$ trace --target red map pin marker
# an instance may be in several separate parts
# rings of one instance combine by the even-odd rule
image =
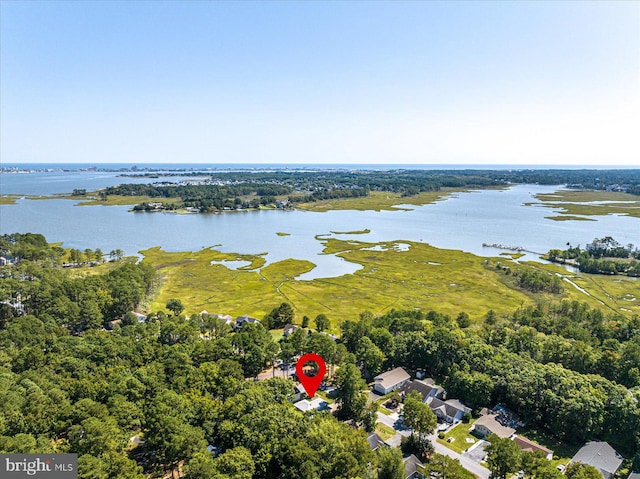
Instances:
[[[309,353],[302,356],[298,361],[296,365],[296,373],[298,378],[306,392],[310,397],[314,396],[322,381],[326,372],[326,365],[322,357],[316,354]],[[305,376],[303,368],[306,362],[315,362],[318,366],[318,373],[314,376]]]

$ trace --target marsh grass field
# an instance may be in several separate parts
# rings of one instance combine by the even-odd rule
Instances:
[[[349,198],[343,198],[331,200],[325,200],[300,204],[296,207],[303,210],[318,212],[323,212],[335,210],[353,210],[362,211],[366,210],[381,211],[386,210],[390,211],[397,210],[410,209],[399,205],[414,205],[418,206],[432,203],[446,199],[452,194],[457,192],[466,191],[466,189],[450,188],[443,188],[439,191],[425,192],[410,196],[404,196],[398,193],[378,191],[372,191],[367,197]]]
[[[541,204],[545,207],[559,209],[558,215],[546,217],[557,221],[576,220],[591,220],[588,216],[601,216],[611,214],[621,214],[640,218],[640,200],[637,196],[620,192],[593,190],[561,190],[551,194],[539,194],[534,197],[541,203],[527,203],[530,205]]]
[[[323,312],[331,321],[331,331],[338,332],[341,321],[357,318],[364,310],[379,315],[393,309],[433,310],[454,316],[463,311],[467,312],[475,323],[480,323],[490,309],[500,314],[510,313],[523,305],[567,299],[581,301],[627,315],[640,313],[640,283],[633,278],[572,273],[557,265],[537,263],[517,264],[506,257],[486,258],[455,250],[439,249],[423,243],[403,242],[373,243],[322,237],[325,254],[335,254],[347,261],[361,265],[361,269],[354,273],[336,277],[307,280],[295,279],[300,275],[313,269],[314,264],[305,260],[289,259],[266,265],[264,256],[224,253],[211,249],[194,252],[166,252],[157,247],[143,251],[145,261],[155,267],[161,278],[160,292],[150,306],[151,311],[164,309],[168,298],[181,298],[189,315],[203,310],[234,315],[248,314],[260,318],[284,301],[289,302],[295,310],[298,322],[304,314],[312,318]],[[513,268],[533,268],[570,279],[573,284],[564,281],[564,294],[532,293],[518,288],[514,279],[495,268],[498,262]],[[231,269],[217,262],[244,260],[250,264],[238,269]]]

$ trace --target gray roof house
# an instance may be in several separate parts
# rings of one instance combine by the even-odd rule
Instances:
[[[380,437],[377,433],[371,433],[367,438],[370,448],[374,451],[378,449],[379,447],[384,446],[388,446]]]
[[[427,403],[431,408],[435,415],[442,420],[451,423],[458,423],[466,413],[471,413],[471,409],[463,404],[458,400],[452,399],[443,401],[435,397],[431,397],[427,399]]]
[[[413,454],[403,459],[405,475],[405,479],[421,479],[424,477],[418,468],[421,468],[425,465]]]
[[[295,331],[295,330],[299,329],[299,326],[294,325],[290,324],[286,324],[283,329],[283,336],[286,337],[287,337]]]
[[[374,391],[384,395],[403,386],[410,379],[410,375],[402,368],[398,367],[374,377]]]
[[[596,441],[590,441],[581,448],[571,460],[569,464],[576,462],[593,466],[600,471],[604,479],[612,479],[615,473],[620,466],[623,460],[622,456],[606,442]]]
[[[440,399],[442,399],[445,391],[442,387],[435,385],[432,379],[427,379],[425,380],[415,380],[406,382],[399,390],[400,394],[407,395],[412,391],[416,391],[422,396],[423,402],[426,402],[428,398],[433,397]]]
[[[259,320],[251,317],[247,315],[243,315],[236,318],[236,323],[235,327],[236,331],[240,331],[245,323],[258,323],[261,321]]]

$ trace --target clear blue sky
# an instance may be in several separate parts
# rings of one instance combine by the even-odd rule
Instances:
[[[423,1],[287,2],[1,1],[1,19],[1,161],[6,162],[74,162],[367,163],[640,165],[640,2],[429,2]]]

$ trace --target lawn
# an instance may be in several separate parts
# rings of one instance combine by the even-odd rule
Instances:
[[[396,432],[394,429],[386,425],[381,423],[377,423],[376,426],[375,431],[380,437],[383,441],[385,441],[389,439],[394,436],[395,436]]]
[[[437,441],[455,452],[462,453],[467,449],[479,441],[479,439],[471,434],[470,430],[475,420],[473,420],[466,424],[461,422],[445,433],[444,439],[436,438]],[[454,438],[452,442],[446,441],[450,438]],[[472,442],[467,442],[467,439],[474,441]]]

